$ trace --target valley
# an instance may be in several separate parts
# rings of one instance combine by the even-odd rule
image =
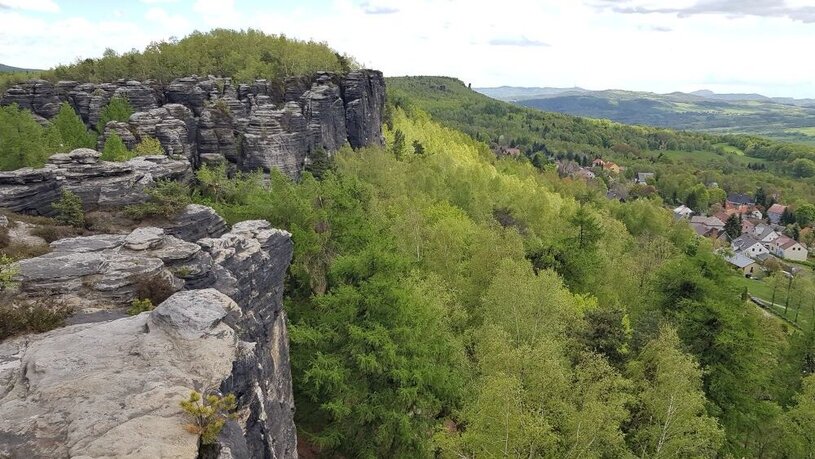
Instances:
[[[759,135],[777,140],[815,144],[815,99],[770,98],[757,94],[718,94],[705,90],[688,93],[677,92],[666,94],[616,90],[592,91],[579,88],[524,88],[500,87],[496,88],[477,88],[476,91],[494,98],[541,110],[615,121],[623,123],[716,133],[737,133]]]
[[[367,457],[451,458],[498,457],[755,457],[784,459],[811,456],[815,413],[815,175],[815,145],[779,141],[750,132],[705,132],[544,111],[490,98],[451,76],[388,77],[324,43],[250,30],[214,29],[120,53],[113,50],[31,75],[3,79],[0,106],[0,457]],[[703,101],[680,100],[694,124]],[[767,101],[750,116],[767,117],[783,103]],[[721,113],[746,101],[717,101]],[[501,97],[539,96],[510,88]],[[805,103],[788,109],[809,117]]]

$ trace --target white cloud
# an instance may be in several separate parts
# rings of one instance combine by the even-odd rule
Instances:
[[[172,15],[162,8],[154,7],[149,9],[145,14],[145,19],[152,25],[166,32],[166,34],[171,35],[178,33],[178,31],[186,31],[191,30],[192,27],[186,17],[179,15]]]
[[[198,13],[205,24],[210,27],[226,27],[238,29],[243,28],[241,21],[241,14],[236,10],[234,0],[196,0],[192,8],[194,12]]]
[[[0,9],[17,9],[37,12],[56,13],[60,12],[60,7],[52,0],[0,0]]]
[[[107,45],[119,51],[144,47],[151,41],[216,27],[257,28],[266,32],[326,42],[338,51],[350,54],[369,67],[381,69],[389,76],[427,74],[454,76],[478,86],[514,85],[523,86],[581,86],[593,89],[619,88],[666,92],[707,88],[722,91],[754,91],[774,95],[815,96],[815,60],[806,59],[805,50],[815,48],[815,25],[782,16],[703,14],[681,17],[675,13],[628,14],[596,6],[601,3],[631,4],[654,9],[666,4],[660,0],[587,0],[563,6],[561,0],[505,0],[501,2],[466,0],[414,0],[407,2],[392,0],[332,0],[315,5],[305,0],[289,5],[264,6],[263,0],[244,0],[239,9],[234,0],[187,0],[176,5],[143,5],[136,16],[129,7],[124,16],[103,21],[69,17],[71,12],[45,17],[18,10],[0,9],[0,62],[25,67],[47,67],[81,57],[98,56]],[[671,8],[693,7],[699,0],[671,1]],[[785,5],[798,7],[790,0]]]

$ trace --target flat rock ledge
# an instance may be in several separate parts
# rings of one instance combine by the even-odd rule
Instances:
[[[178,404],[191,390],[204,388],[237,395],[237,420],[229,421],[220,435],[214,458],[296,458],[296,432],[293,421],[294,408],[285,313],[282,306],[283,283],[292,255],[291,235],[262,221],[241,222],[227,233],[206,208],[194,207],[187,211],[190,221],[208,221],[197,234],[208,235],[196,242],[185,241],[158,228],[139,228],[126,235],[102,235],[64,239],[51,243],[52,253],[20,262],[21,294],[49,298],[72,297],[84,304],[126,304],[133,296],[133,277],[144,273],[170,276],[177,291],[152,311],[133,316],[72,325],[39,335],[26,335],[0,343],[0,458],[193,458],[198,457],[198,438],[183,427],[188,421]]]

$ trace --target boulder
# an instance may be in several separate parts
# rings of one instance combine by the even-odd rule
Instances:
[[[291,235],[260,220],[237,223],[230,232],[191,243],[167,235],[157,228],[139,228],[127,236],[104,235],[75,238],[53,242],[51,254],[20,262],[21,291],[33,295],[50,295],[72,289],[86,304],[102,297],[125,304],[128,297],[127,283],[138,270],[177,273],[181,267],[192,265],[207,274],[163,302],[152,312],[115,320],[93,317],[97,322],[70,326],[40,335],[26,336],[0,345],[0,457],[196,457],[198,439],[184,430],[185,418],[177,404],[193,388],[206,387],[237,395],[238,407],[236,421],[230,421],[218,439],[223,456],[296,458],[296,438],[285,313],[282,307],[283,283],[292,255]],[[192,208],[189,215],[207,213],[201,208]]]
[[[24,168],[13,171],[0,171],[0,208],[20,213],[28,213],[49,216],[55,214],[50,205],[60,197],[60,186],[54,167],[48,167],[41,169]]]
[[[227,232],[227,225],[223,218],[218,215],[212,208],[206,206],[195,204],[190,204],[180,213],[173,218],[170,224],[164,227],[166,233],[185,241],[192,242],[204,238],[217,238]]]
[[[27,336],[0,344],[0,457],[19,458],[92,457],[132,457],[137,458],[178,457],[195,458],[198,450],[198,438],[184,428],[190,421],[178,404],[195,388],[216,387],[231,374],[234,361],[245,352],[246,344],[238,339],[236,330],[224,321],[231,314],[241,314],[238,306],[226,296],[212,289],[178,292],[151,312],[111,321],[71,326],[40,335]]]

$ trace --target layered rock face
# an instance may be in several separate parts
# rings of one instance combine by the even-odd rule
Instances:
[[[22,169],[0,173],[0,207],[16,212],[53,215],[51,204],[60,197],[61,190],[66,189],[79,195],[86,210],[108,209],[143,202],[148,198],[144,191],[158,180],[174,180],[185,181],[192,178],[192,170],[188,161],[172,159],[166,156],[141,156],[125,162],[112,162],[100,161],[101,153],[88,149],[78,149],[66,154],[57,154],[50,157],[44,169]]]
[[[74,107],[89,127],[94,127],[99,120],[102,108],[114,97],[125,97],[137,112],[126,122],[110,122],[100,134],[99,149],[114,131],[131,147],[147,136],[157,138],[167,154],[187,157],[194,167],[204,164],[226,163],[237,169],[249,170],[278,168],[294,178],[298,176],[311,153],[320,148],[329,153],[336,152],[346,141],[354,148],[383,144],[381,127],[385,100],[384,79],[380,71],[360,70],[346,74],[319,73],[310,78],[291,78],[282,87],[260,79],[251,84],[235,84],[228,78],[181,77],[162,87],[153,82],[121,81],[99,84],[34,80],[11,87],[0,100],[3,105],[15,103],[47,120],[56,114],[60,103],[66,101]]]
[[[283,279],[292,255],[291,235],[259,220],[237,223],[231,231],[191,243],[165,233],[161,228],[139,228],[127,235],[105,235],[74,238],[53,242],[51,254],[20,262],[21,289],[29,295],[51,297],[74,295],[91,304],[123,304],[133,297],[130,281],[141,274],[169,276],[177,291],[153,311],[132,317],[69,326],[39,335],[30,335],[0,343],[0,457],[22,458],[81,457],[197,457],[199,439],[184,429],[188,421],[178,404],[193,389],[215,389],[238,396],[237,420],[230,421],[219,437],[220,457],[297,457],[285,314],[282,308]],[[191,229],[179,230],[185,223],[208,222],[203,231],[214,236],[223,230],[212,214],[199,206],[189,208],[173,229],[188,236],[202,234]]]

